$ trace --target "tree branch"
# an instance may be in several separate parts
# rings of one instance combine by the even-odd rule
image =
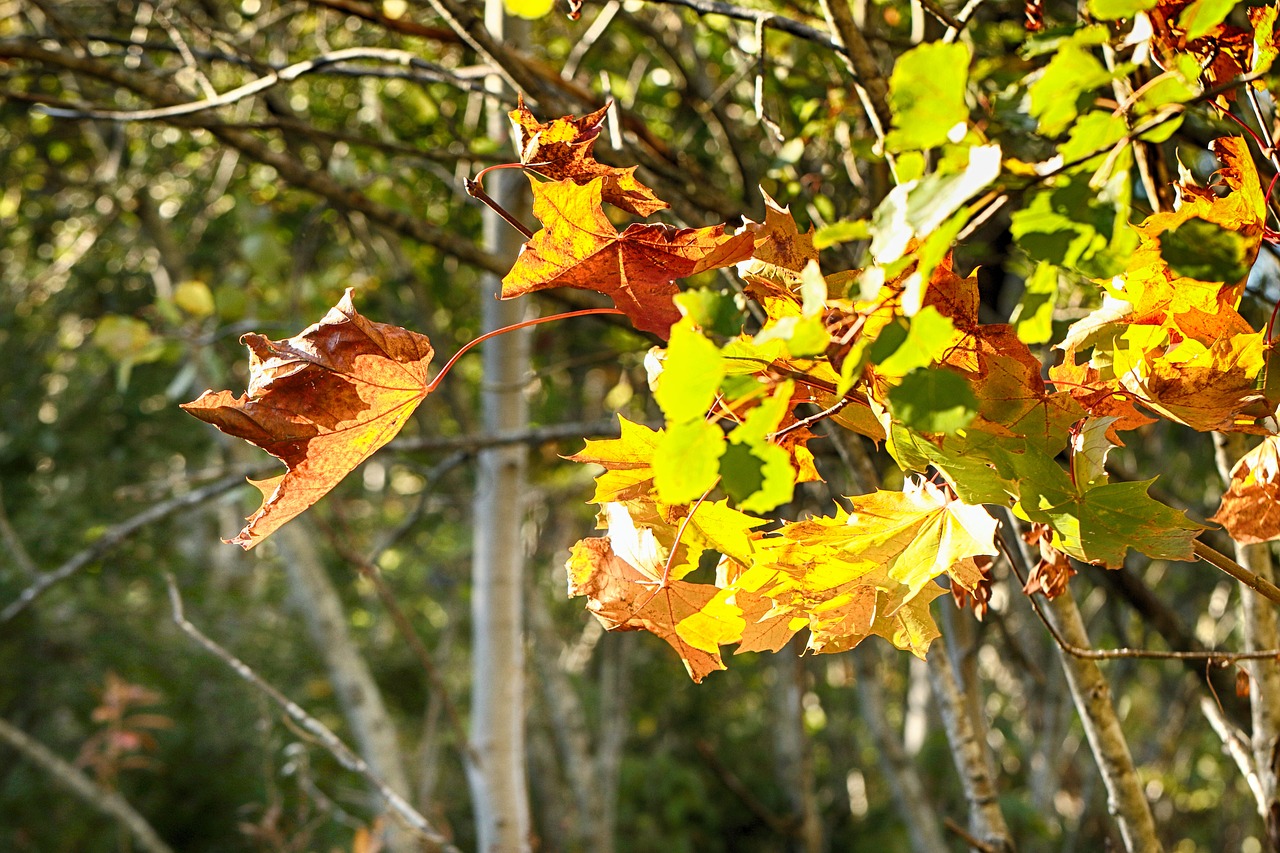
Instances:
[[[1157,853],[1162,849],[1156,833],[1154,819],[1131,755],[1127,741],[1112,702],[1110,686],[1095,661],[1067,652],[1060,646],[1059,656],[1077,712],[1108,794],[1108,809],[1115,818],[1126,849],[1132,853]],[[1060,638],[1068,645],[1080,649],[1089,648],[1089,639],[1070,588],[1047,603],[1055,639]],[[1011,512],[1005,509],[1006,534],[1016,541],[1016,552],[1006,551],[1012,562],[1028,570],[1031,560]]]
[[[159,503],[106,530],[90,545],[79,552],[55,569],[37,575],[34,581],[13,601],[0,612],[0,624],[9,621],[24,610],[52,586],[70,577],[111,551],[140,529],[159,521],[180,510],[195,506],[219,496],[244,483],[244,473],[237,473],[184,494]]]
[[[475,244],[439,227],[370,198],[355,188],[341,184],[326,172],[313,170],[286,152],[272,150],[270,145],[247,132],[216,121],[195,121],[189,116],[179,116],[169,120],[178,127],[197,127],[206,129],[220,140],[256,161],[274,167],[285,182],[325,198],[336,207],[356,211],[400,234],[422,242],[477,268],[500,275],[508,271],[507,266]],[[0,58],[16,58],[32,60],[97,78],[133,92],[155,103],[169,105],[182,102],[173,88],[92,58],[47,49],[34,39],[0,39]]]
[[[1280,604],[1280,588],[1266,578],[1248,569],[1197,539],[1194,543],[1195,555],[1231,576],[1273,603]]]
[[[306,732],[313,737],[345,768],[360,775],[377,790],[392,811],[425,839],[447,853],[462,853],[431,825],[429,821],[373,772],[369,765],[357,755],[325,725],[309,714],[259,675],[250,667],[203,633],[185,617],[183,601],[173,576],[166,575],[173,620],[180,630],[225,664],[241,678],[265,696]]]
[[[0,719],[0,740],[8,744],[29,760],[43,769],[56,781],[98,811],[118,821],[130,834],[139,847],[148,853],[174,853],[149,823],[120,793],[103,788],[74,766],[58,756],[42,744],[5,720]]]

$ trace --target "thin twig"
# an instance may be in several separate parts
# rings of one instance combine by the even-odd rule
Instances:
[[[283,83],[289,82],[327,66],[355,60],[374,60],[409,66],[423,62],[408,51],[391,49],[359,47],[342,49],[322,54],[287,66],[215,97],[150,109],[130,110],[83,109],[77,110],[43,107],[41,111],[58,118],[94,118],[121,121],[146,121],[184,116],[232,104]]]
[[[5,720],[0,719],[0,742],[6,743],[50,775],[57,782],[97,810],[113,818],[128,830],[138,848],[149,853],[174,853],[160,837],[148,822],[120,793],[104,788],[80,770],[57,755],[41,743]]]
[[[1165,651],[1127,648],[1111,649],[1094,649],[1075,646],[1065,639],[1043,612],[1037,594],[1028,594],[1028,598],[1034,611],[1060,649],[1074,657],[1088,660],[1133,659],[1180,660],[1203,660],[1221,665],[1243,660],[1280,659],[1280,649],[1273,649],[1248,652],[1202,651]],[[1021,569],[1001,538],[997,537],[996,543],[1021,584],[1025,587],[1026,580]]]
[[[40,574],[20,595],[0,612],[0,623],[7,622],[20,613],[51,587],[75,574],[118,546],[138,530],[163,519],[180,510],[192,507],[219,496],[244,483],[244,473],[237,473],[189,492],[154,505],[124,521],[109,528],[91,544],[54,569]]]
[[[287,697],[277,688],[261,677],[249,666],[202,632],[185,617],[183,602],[174,577],[166,573],[166,579],[174,624],[207,651],[219,659],[241,678],[269,699],[295,723],[316,740],[346,769],[362,776],[383,798],[391,810],[424,838],[448,853],[462,853],[448,839],[431,825],[429,821],[375,774],[367,763],[355,753],[327,727]]]
[[[964,23],[946,11],[937,0],[919,0],[923,8],[937,20],[945,25],[951,30],[960,30],[964,28]]]
[[[469,195],[483,203],[510,225],[527,240],[533,239],[534,232],[528,228],[512,214],[494,200],[483,188],[478,180],[467,178],[463,180],[464,188]]]
[[[1251,571],[1197,539],[1194,543],[1194,552],[1197,557],[1228,574],[1273,603],[1280,604],[1280,587]]]
[[[841,397],[836,403],[826,409],[813,414],[767,436],[768,440],[775,442],[781,438],[791,433],[808,427],[837,414],[853,401],[847,397]]]
[[[945,816],[942,823],[946,829],[960,837],[968,846],[983,853],[1001,853],[1000,849],[993,845],[982,841],[963,828],[959,823],[949,816]]]
[[[446,684],[428,649],[375,563],[346,544],[331,529],[330,540],[338,555],[351,564],[373,585],[378,596],[402,639],[417,658],[420,666],[440,700],[466,762],[473,767],[478,766],[479,758],[471,744],[462,718],[451,698]]]

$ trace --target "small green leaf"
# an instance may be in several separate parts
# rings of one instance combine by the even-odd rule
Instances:
[[[1243,280],[1250,271],[1249,253],[1245,238],[1241,234],[1200,218],[1191,218],[1177,227],[1160,235],[1160,252],[1163,259],[1176,275],[1208,282],[1235,284]]]
[[[894,418],[909,428],[920,432],[953,434],[967,427],[977,415],[978,402],[967,381],[960,375],[944,368],[920,368],[903,377],[902,382],[889,391],[889,400]]]
[[[895,187],[877,208],[872,217],[872,238],[871,252],[878,264],[888,264],[903,257],[913,237],[927,237],[940,227],[973,196],[996,180],[1000,173],[1001,158],[999,145],[971,147],[968,165],[958,174],[935,173],[917,182],[909,182]]]
[[[882,375],[890,377],[902,377],[921,367],[926,367],[942,356],[955,340],[955,328],[950,318],[944,316],[932,306],[926,306],[910,318],[909,328],[899,344],[891,353],[877,362],[877,371]]]
[[[730,443],[720,461],[721,484],[727,494],[738,506],[750,496],[759,491],[764,484],[764,460],[753,453],[752,447],[746,444]]]
[[[892,152],[933,148],[947,142],[952,129],[968,120],[968,110],[964,98],[970,60],[969,47],[959,43],[930,42],[916,47],[898,58],[889,81],[889,99],[892,112],[892,129],[886,139],[886,146]]]
[[[1092,157],[1100,157],[1108,155],[1112,148],[1126,136],[1129,130],[1124,117],[1109,111],[1098,110],[1089,112],[1079,118],[1072,127],[1067,142],[1063,143],[1059,149],[1064,161],[1068,163],[1085,163]]]
[[[680,292],[673,299],[680,310],[702,329],[727,337],[733,337],[741,333],[745,315],[739,295],[727,290],[715,290],[708,288],[696,288]]]
[[[1229,13],[1239,4],[1237,0],[1196,0],[1183,10],[1178,19],[1178,25],[1186,31],[1185,39],[1189,42],[1207,35],[1221,24]]]
[[[1157,4],[1157,0],[1088,0],[1088,8],[1093,17],[1099,20],[1116,20],[1133,18],[1138,12],[1147,10],[1152,8]]]
[[[864,218],[857,220],[843,220],[829,224],[817,229],[813,237],[813,246],[819,250],[851,241],[869,239],[870,235],[870,225]]]
[[[1065,42],[1045,69],[1041,77],[1029,87],[1031,116],[1038,119],[1038,130],[1048,136],[1056,136],[1068,128],[1075,119],[1082,105],[1092,101],[1087,96],[1094,90],[1111,82],[1113,76],[1096,57],[1075,42]]]
[[[717,425],[698,419],[668,427],[658,440],[653,459],[654,485],[662,502],[674,505],[691,503],[699,498],[715,484],[719,471],[719,461],[726,449],[726,440]]]
[[[1089,489],[1077,500],[1043,510],[1057,534],[1055,545],[1077,559],[1111,568],[1121,568],[1127,548],[1132,548],[1152,558],[1185,561],[1192,559],[1194,538],[1205,528],[1187,518],[1185,514],[1156,501],[1146,492],[1154,480],[1138,482],[1108,484]]]
[[[670,423],[680,423],[702,418],[713,403],[726,369],[719,348],[694,328],[689,318],[684,318],[673,326],[662,371],[658,376],[654,396]]]
[[[1048,343],[1052,338],[1052,321],[1059,285],[1059,269],[1054,265],[1041,261],[1026,281],[1023,295],[1011,319],[1018,337],[1029,345]]]

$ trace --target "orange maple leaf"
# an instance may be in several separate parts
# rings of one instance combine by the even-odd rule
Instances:
[[[252,482],[263,494],[263,503],[236,537],[227,541],[248,550],[319,500],[356,467],[395,436],[428,392],[426,370],[434,352],[427,337],[393,325],[371,322],[354,310],[351,289],[347,289],[340,302],[320,321],[294,337],[276,342],[251,332],[241,339],[250,349],[250,381],[246,394],[236,398],[230,391],[207,391],[182,409],[228,434],[247,440],[282,460],[288,469],[283,475]]]
[[[616,553],[609,537],[583,539],[575,545],[567,564],[570,596],[586,595],[589,599],[588,608],[608,630],[646,630],[660,637],[677,651],[694,681],[699,682],[709,673],[726,668],[717,647],[741,638],[742,618],[721,619],[708,612],[708,606],[722,591],[714,585],[674,580],[660,587],[661,566],[650,566],[644,571]],[[727,613],[736,613],[736,608],[725,607]]]
[[[634,175],[637,167],[619,168],[601,164],[594,157],[592,151],[609,105],[580,118],[570,116],[559,118],[547,123],[540,123],[526,107],[521,99],[516,109],[509,113],[516,136],[521,163],[550,180],[568,179],[580,184],[599,178],[603,179],[602,200],[643,218],[670,205],[658,199],[651,189],[638,181]]]
[[[666,339],[680,315],[672,300],[678,290],[674,281],[707,270],[732,265],[750,256],[754,245],[751,234],[726,235],[724,225],[694,229],[678,229],[667,225],[633,223],[620,234],[601,210],[604,179],[596,178],[581,186],[570,179],[545,183],[531,179],[534,198],[533,210],[544,226],[523,247],[513,267],[503,280],[502,299],[511,298],[547,288],[565,286],[607,293],[638,329],[653,332]]]

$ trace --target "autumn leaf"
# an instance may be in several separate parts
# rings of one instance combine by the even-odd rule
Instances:
[[[571,116],[559,118],[547,123],[540,123],[526,107],[521,98],[516,109],[509,113],[516,137],[521,163],[552,181],[566,179],[582,184],[597,178],[603,179],[602,194],[603,200],[638,216],[645,217],[670,206],[634,177],[637,167],[617,168],[598,163],[591,151],[600,133],[608,105],[580,118]]]
[[[609,295],[639,330],[652,332],[666,339],[680,314],[672,299],[678,291],[674,281],[702,271],[735,264],[752,254],[753,240],[749,232],[728,236],[723,225],[696,229],[679,229],[666,225],[633,223],[620,234],[601,210],[603,179],[598,177],[581,186],[570,180],[542,183],[531,179],[534,198],[534,213],[544,226],[526,243],[511,270],[503,280],[502,299],[511,298],[547,288],[564,286],[601,292]]]
[[[1224,526],[1233,539],[1242,544],[1252,544],[1280,539],[1280,437],[1268,436],[1263,442],[1240,458],[1232,469],[1229,490],[1223,495],[1219,509],[1210,519]]]
[[[570,596],[588,596],[588,608],[608,630],[646,630],[660,637],[677,651],[694,681],[699,682],[711,672],[725,668],[718,646],[738,641],[744,624],[738,608],[726,603],[717,609],[709,606],[721,593],[715,585],[674,580],[661,587],[662,567],[655,559],[645,560],[641,567],[617,554],[610,537],[584,539],[573,547],[567,565]]]
[[[241,339],[250,349],[250,382],[246,393],[236,398],[230,391],[207,391],[182,409],[230,435],[247,440],[282,460],[288,468],[285,474],[253,483],[263,492],[263,503],[232,542],[248,550],[319,500],[356,467],[395,436],[428,392],[426,369],[434,353],[426,337],[392,325],[371,322],[354,310],[350,288],[322,320],[291,338],[274,342],[259,334],[247,334]]]

